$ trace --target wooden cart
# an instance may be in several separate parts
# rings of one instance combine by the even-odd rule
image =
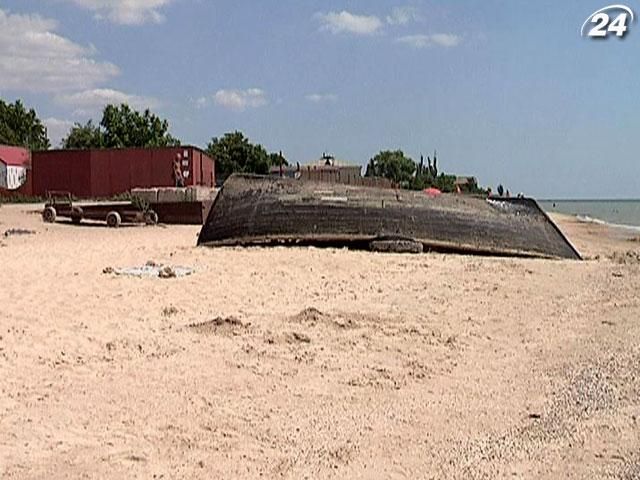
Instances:
[[[78,224],[84,220],[105,221],[109,227],[116,228],[123,223],[144,223],[150,225],[158,224],[158,216],[152,209],[145,209],[141,206],[132,202],[117,202],[86,204],[74,204],[70,192],[50,191],[47,195],[47,200],[42,215],[44,222],[53,223],[59,217],[70,219],[74,224]]]

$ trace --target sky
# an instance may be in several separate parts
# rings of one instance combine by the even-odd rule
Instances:
[[[416,160],[437,151],[440,170],[477,177],[481,185],[496,187],[500,182],[513,193],[522,192],[540,198],[640,198],[640,25],[631,22],[624,38],[591,39],[580,35],[580,27],[591,14],[609,3],[589,0],[550,1],[502,0],[451,1],[313,0],[0,0],[0,97],[6,101],[21,99],[44,119],[54,146],[75,122],[99,121],[104,104],[125,102],[138,109],[148,108],[170,121],[171,132],[185,143],[205,147],[212,138],[237,129],[272,152],[281,150],[290,162],[310,163],[326,152],[362,166],[380,150],[400,149]],[[640,0],[625,3],[640,16]]]

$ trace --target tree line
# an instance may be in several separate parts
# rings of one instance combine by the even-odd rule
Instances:
[[[116,105],[107,105],[103,110],[101,119],[97,124],[91,119],[84,124],[78,123],[73,125],[60,144],[62,149],[87,149],[144,147],[167,147],[180,145],[180,140],[170,134],[169,122],[159,117],[148,109],[140,113],[126,104]],[[399,150],[391,151],[380,151],[367,164],[365,175],[388,178],[402,187],[417,190],[432,187],[449,192],[455,190],[456,176],[439,173],[436,153],[425,162],[422,156],[418,163]],[[215,158],[217,175],[223,179],[232,173],[244,173],[267,174],[272,167],[289,164],[281,153],[269,152],[261,145],[251,143],[242,132],[234,131],[211,139],[204,150],[210,157]],[[33,109],[27,109],[19,99],[12,104],[0,99],[0,144],[20,146],[34,150],[45,150],[51,147],[46,128]],[[472,185],[470,191],[478,190],[477,185]]]
[[[415,190],[422,190],[428,188],[436,188],[444,192],[455,192],[457,176],[438,171],[437,151],[433,153],[433,158],[428,156],[426,165],[422,154],[419,162],[415,162],[411,157],[405,155],[402,150],[386,150],[378,153],[367,164],[365,176],[382,177],[390,179],[403,188]],[[461,187],[471,193],[484,193],[472,176],[471,183]]]

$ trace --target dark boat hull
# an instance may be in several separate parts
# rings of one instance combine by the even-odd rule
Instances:
[[[210,246],[262,244],[281,242],[295,242],[308,244],[357,245],[381,238],[409,239],[423,244],[425,248],[484,254],[579,259],[579,254],[533,199],[486,199],[461,195],[445,194],[432,198],[421,192],[355,186],[246,175],[233,175],[226,182],[219,193],[200,233],[198,244]]]

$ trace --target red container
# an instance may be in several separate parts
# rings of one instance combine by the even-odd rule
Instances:
[[[49,190],[68,191],[78,198],[90,198],[109,197],[129,191],[133,188],[166,187],[176,186],[175,167],[177,162],[184,178],[184,186],[198,186],[215,187],[215,172],[214,161],[201,150],[192,146],[181,147],[86,150],[56,150],[33,152],[32,163],[33,194],[43,196]]]

